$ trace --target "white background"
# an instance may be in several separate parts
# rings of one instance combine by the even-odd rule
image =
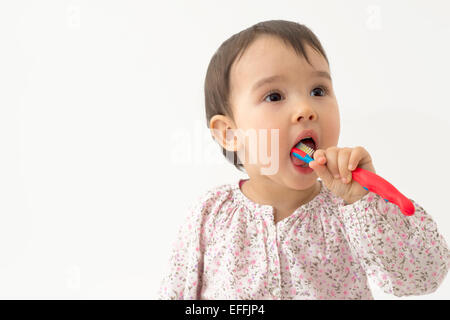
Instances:
[[[207,67],[214,52],[230,36],[260,21],[276,19],[290,20],[307,25],[319,38],[327,53],[341,114],[341,134],[339,146],[364,146],[372,155],[377,172],[409,197],[420,203],[435,220],[446,240],[450,241],[450,213],[448,207],[450,108],[449,86],[450,26],[448,1],[189,1],[0,1],[0,298],[155,299],[176,232],[189,204],[208,189],[223,183],[235,183],[245,176],[225,160],[206,128],[203,85]],[[446,299],[450,297],[450,281],[448,277],[435,293],[424,296],[400,298],[386,294],[372,284],[374,299]],[[174,146],[186,146],[183,158],[174,153]]]

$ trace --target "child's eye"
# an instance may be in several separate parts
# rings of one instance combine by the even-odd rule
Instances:
[[[281,94],[276,91],[272,91],[267,95],[265,96],[264,101],[269,102],[277,102],[281,100],[282,100],[282,98]],[[320,87],[317,87],[312,90],[310,95],[313,96],[323,96],[329,93],[327,87],[323,86],[318,86]],[[268,101],[267,99],[269,98],[270,100]]]
[[[318,95],[321,96],[325,95],[328,91],[326,87],[318,87],[314,88],[311,92],[311,96],[317,96],[314,93],[320,94]]]
[[[271,102],[276,102],[281,100],[281,95],[277,92],[272,92],[268,94],[264,99],[264,101]],[[275,101],[271,100],[273,101],[269,101],[265,100],[269,97],[275,97],[275,99],[277,99],[276,97],[280,97],[280,99]]]

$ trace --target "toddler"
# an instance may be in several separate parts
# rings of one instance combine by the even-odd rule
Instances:
[[[180,226],[170,259],[168,271],[160,285],[157,299],[225,299],[242,300],[265,299],[373,299],[368,283],[368,276],[385,292],[396,296],[421,295],[434,292],[444,280],[450,265],[450,256],[447,244],[430,215],[414,200],[415,212],[413,216],[404,216],[397,206],[366,190],[351,178],[351,172],[358,167],[376,173],[370,154],[363,147],[337,148],[340,129],[339,109],[333,89],[328,59],[318,39],[306,26],[290,21],[272,20],[259,23],[234,35],[223,43],[211,59],[205,79],[205,101],[207,124],[214,139],[219,143],[226,158],[241,171],[245,170],[249,178],[235,183],[216,186],[199,197]],[[290,150],[301,140],[316,151],[309,165],[291,155]],[[267,162],[252,158],[255,148],[268,151],[272,167],[267,174]],[[242,131],[255,134],[243,136]]]

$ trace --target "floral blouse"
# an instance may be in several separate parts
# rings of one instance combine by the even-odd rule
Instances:
[[[162,280],[157,294],[159,299],[226,299],[241,300],[276,299],[373,299],[368,283],[369,276],[384,292],[398,296],[431,294],[440,286],[447,274],[450,264],[450,255],[447,244],[432,218],[422,207],[412,200],[416,210],[413,216],[404,216],[395,204],[385,201],[378,195],[371,192],[352,204],[347,204],[339,197],[333,195],[320,180],[321,192],[312,200],[296,209],[291,215],[275,223],[273,206],[257,204],[245,196],[240,189],[241,183],[219,185],[201,195],[190,207],[184,221],[180,224],[167,267],[167,273]]]

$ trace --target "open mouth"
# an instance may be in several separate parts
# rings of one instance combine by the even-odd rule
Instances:
[[[301,140],[294,145],[293,148],[296,147],[299,143],[303,143],[304,144],[310,148],[315,151],[317,149],[316,144],[313,138],[305,138]],[[290,154],[291,160],[294,165],[299,166],[304,168],[309,167],[309,164],[299,159],[292,154],[292,151]],[[310,153],[312,154],[309,154],[312,158],[313,154],[314,153]]]

